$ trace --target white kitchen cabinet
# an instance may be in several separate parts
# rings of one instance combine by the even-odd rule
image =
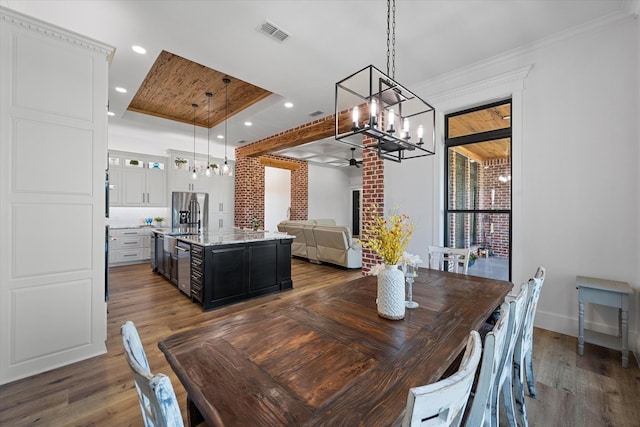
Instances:
[[[167,191],[166,158],[145,155],[137,153],[110,152],[110,189],[115,193],[114,197],[110,202],[110,206],[129,206],[162,207],[167,206]]]
[[[0,385],[106,353],[108,287],[105,281],[105,171],[107,167],[107,141],[108,69],[114,48],[94,40],[4,7],[0,6],[0,168],[2,174],[0,189],[0,274],[0,348]],[[42,174],[39,165],[55,165],[55,173]],[[51,226],[62,223],[73,227]]]
[[[151,230],[144,228],[122,228],[124,229],[110,228],[109,258],[109,265],[113,266],[149,262],[150,256]]]
[[[123,202],[123,198],[122,191],[123,187],[122,182],[122,172],[120,168],[110,168],[109,173],[109,206],[121,206]]]
[[[209,192],[210,188],[210,177],[206,177],[205,175],[200,175],[194,180],[192,177],[192,171],[177,170],[173,172],[173,191],[205,192]]]
[[[208,159],[206,155],[196,153],[195,164],[193,153],[173,150],[169,150],[167,164],[168,190],[168,200],[171,204],[171,193],[175,191],[202,192],[209,194],[209,228],[213,230],[220,228],[232,228],[234,224],[235,194],[235,176],[219,176],[220,168],[225,160],[213,157]],[[206,176],[207,163],[219,165],[217,169],[213,169],[211,176]],[[193,180],[192,175],[194,165],[196,170],[197,178]],[[175,161],[181,158],[185,163]]]

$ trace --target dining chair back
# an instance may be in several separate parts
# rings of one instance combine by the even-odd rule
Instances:
[[[458,371],[451,376],[434,383],[413,388],[409,390],[403,423],[403,427],[414,426],[459,426],[467,403],[475,375],[482,354],[482,345],[479,333],[472,330],[467,341],[465,352]]]
[[[454,248],[430,245],[428,248],[428,267],[432,269],[437,269],[443,271],[452,271],[458,273],[467,274],[470,255],[470,248]]]
[[[470,427],[480,427],[484,425],[490,426],[492,394],[494,390],[493,386],[500,372],[500,365],[506,342],[507,334],[507,330],[510,314],[510,306],[505,302],[500,307],[500,315],[492,330],[488,332],[484,339],[484,346],[479,373],[471,405],[465,416],[465,426]]]
[[[526,413],[524,384],[526,375],[526,381],[530,396],[533,398],[537,396],[533,374],[532,354],[533,348],[533,331],[535,315],[538,301],[544,282],[546,273],[546,269],[540,265],[537,270],[534,278],[530,279],[527,285],[527,308],[524,317],[523,325],[521,333],[518,338],[514,351],[514,370],[513,374],[514,390],[514,400],[515,400],[517,420],[520,426],[524,427],[528,426],[528,421]]]
[[[179,406],[169,377],[163,374],[151,374],[147,358],[134,322],[128,321],[121,326],[121,332],[125,357],[132,371],[145,427],[180,427],[184,426]]]
[[[499,424],[500,395],[506,412],[508,424],[512,427],[517,427],[515,423],[515,410],[513,392],[513,356],[516,343],[521,332],[526,311],[527,295],[527,283],[521,285],[520,291],[516,297],[507,297],[507,301],[510,306],[510,313],[504,350],[501,359],[500,373],[494,385],[494,390],[492,394],[492,408],[491,425],[497,427]]]

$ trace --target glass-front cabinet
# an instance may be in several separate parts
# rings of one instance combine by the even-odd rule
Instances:
[[[146,206],[163,207],[167,206],[167,189],[166,158],[138,154],[112,151],[109,156],[110,200],[110,206]]]

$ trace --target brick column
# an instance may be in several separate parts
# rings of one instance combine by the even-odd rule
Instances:
[[[376,204],[376,213],[380,214],[384,214],[384,161],[378,157],[377,151],[364,149],[363,152],[362,175],[362,205],[361,212],[363,224],[371,218],[371,205]],[[362,269],[364,275],[372,266],[381,262],[380,257],[370,249],[362,247]],[[366,146],[370,146],[378,142],[376,140],[365,136],[362,143]]]
[[[250,228],[254,217],[264,225],[265,170],[265,166],[261,164],[259,157],[239,157],[236,148],[235,179],[235,202],[234,225],[243,228]],[[277,159],[284,159],[290,162],[294,162],[300,165],[299,169],[291,172],[291,219],[298,220],[308,219],[308,162],[281,156],[271,155],[266,155],[262,157]]]
[[[236,157],[235,170],[235,198],[234,225],[243,228],[250,228],[254,217],[263,223],[264,219],[264,166],[260,164],[259,158],[249,157]]]

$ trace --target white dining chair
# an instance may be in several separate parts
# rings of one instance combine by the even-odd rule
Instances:
[[[411,388],[408,395],[407,404],[403,421],[403,427],[426,426],[459,426],[465,409],[482,352],[482,345],[480,337],[477,331],[471,331],[467,341],[465,352],[458,371],[451,376],[431,384]]]
[[[470,248],[455,248],[429,245],[428,250],[428,267],[432,269],[437,269],[443,271],[452,271],[457,273],[468,274],[468,267],[470,255]]]
[[[490,426],[492,393],[495,391],[493,386],[497,379],[500,371],[502,357],[506,343],[510,305],[504,302],[500,307],[500,315],[494,327],[484,338],[482,359],[475,388],[469,409],[465,416],[465,426],[472,427]]]
[[[516,408],[517,421],[521,427],[529,426],[526,412],[524,383],[526,373],[526,381],[530,396],[534,398],[537,396],[533,374],[532,351],[533,353],[533,334],[534,320],[538,301],[545,279],[546,269],[540,265],[537,270],[535,276],[527,283],[527,308],[524,317],[523,325],[521,333],[518,338],[514,351],[513,371],[514,397]]]
[[[528,284],[526,283],[521,286],[520,291],[516,297],[507,297],[506,301],[509,303],[509,320],[507,328],[507,335],[500,364],[500,372],[493,386],[491,409],[491,427],[498,427],[500,418],[499,414],[500,402],[500,396],[506,412],[508,422],[511,427],[516,427],[515,417],[516,419],[513,391],[513,357],[515,346],[521,332],[524,321],[524,317],[526,310]]]
[[[147,358],[136,328],[133,322],[127,321],[121,327],[121,332],[125,357],[132,371],[144,422],[145,427],[184,427],[183,421],[178,403],[169,377],[163,374],[151,374]]]

